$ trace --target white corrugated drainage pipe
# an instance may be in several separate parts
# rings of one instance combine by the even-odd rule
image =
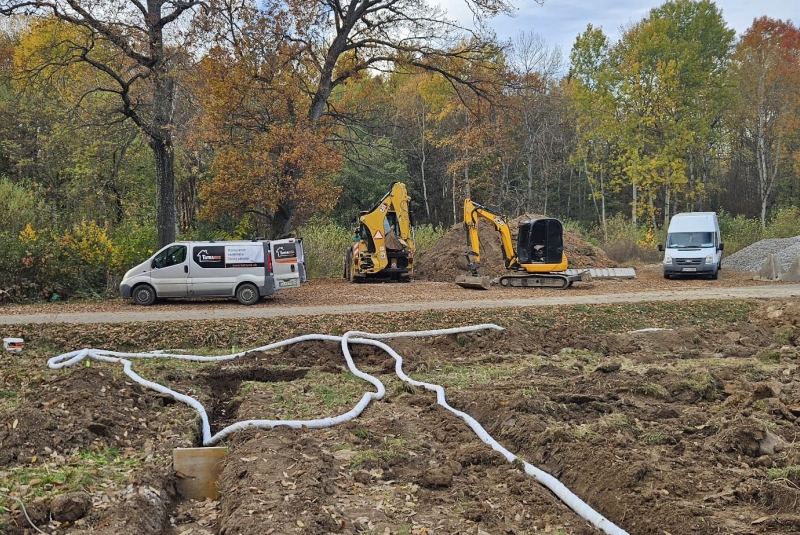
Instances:
[[[438,404],[463,419],[483,442],[502,455],[510,462],[522,461],[525,472],[551,491],[578,515],[608,535],[629,535],[593,509],[554,477],[515,456],[493,439],[477,421],[469,415],[453,408],[446,402],[444,388],[438,385],[417,381],[407,376],[402,369],[402,357],[390,347],[378,340],[393,338],[435,336],[472,332],[489,329],[503,330],[498,326],[491,323],[472,326],[447,329],[376,334],[357,331],[350,331],[341,336],[313,334],[296,337],[235,354],[209,357],[158,352],[142,353],[124,353],[93,349],[85,349],[63,354],[48,360],[48,367],[55,369],[70,366],[88,357],[101,361],[122,363],[125,374],[137,383],[161,393],[170,395],[194,408],[200,416],[202,423],[203,445],[208,446],[215,444],[235,431],[251,427],[270,429],[277,426],[323,428],[354,419],[364,410],[373,399],[381,399],[385,394],[385,386],[376,378],[363,372],[356,367],[349,350],[349,344],[354,343],[372,345],[382,349],[395,359],[395,371],[400,379],[411,384],[436,392]],[[338,416],[312,420],[248,420],[234,423],[211,437],[208,416],[203,406],[194,398],[174,391],[162,385],[145,380],[131,370],[132,362],[124,358],[171,358],[201,362],[215,362],[234,359],[252,352],[273,350],[287,345],[311,340],[339,341],[348,367],[353,374],[376,387],[377,392],[367,392],[351,410]]]

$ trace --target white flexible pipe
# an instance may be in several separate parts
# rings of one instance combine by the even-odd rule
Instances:
[[[202,423],[203,445],[208,446],[217,443],[235,431],[251,427],[271,429],[277,426],[320,428],[328,427],[351,420],[360,415],[373,399],[381,400],[385,394],[385,386],[376,378],[363,372],[356,367],[349,350],[349,343],[372,345],[382,349],[395,359],[395,372],[400,379],[412,385],[436,392],[438,404],[464,420],[481,440],[503,456],[510,462],[522,461],[525,472],[551,491],[578,515],[608,535],[628,535],[626,532],[601,515],[573,493],[557,479],[514,455],[493,439],[477,421],[469,415],[450,406],[446,401],[444,389],[439,385],[416,381],[405,374],[402,369],[402,357],[378,339],[432,336],[463,333],[489,329],[504,330],[493,323],[472,326],[437,330],[377,334],[350,330],[342,336],[312,334],[300,336],[230,355],[208,357],[157,352],[143,353],[122,353],[93,349],[85,349],[63,354],[48,360],[48,367],[55,369],[70,366],[88,357],[105,362],[122,362],[124,373],[134,381],[158,392],[169,395],[195,409],[201,417]],[[135,358],[173,358],[201,362],[214,362],[234,359],[252,352],[265,351],[308,340],[339,341],[348,367],[353,374],[376,387],[377,392],[367,392],[349,412],[333,417],[310,420],[247,420],[234,423],[211,437],[208,416],[203,406],[195,398],[181,394],[161,385],[143,379],[132,370],[132,362],[122,357]]]

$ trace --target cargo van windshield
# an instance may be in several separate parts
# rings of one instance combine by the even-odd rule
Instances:
[[[705,248],[714,246],[714,236],[712,232],[681,232],[679,233],[669,233],[667,241],[667,248]]]

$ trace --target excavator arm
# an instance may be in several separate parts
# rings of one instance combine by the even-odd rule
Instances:
[[[411,200],[405,184],[398,182],[393,184],[391,190],[385,195],[369,210],[361,213],[356,225],[354,243],[345,253],[345,278],[352,281],[370,278],[388,278],[392,280],[410,280],[413,264],[414,246]]]
[[[469,249],[466,254],[468,267],[471,275],[477,277],[480,264],[480,247],[478,229],[479,217],[489,220],[500,234],[504,260],[506,269],[512,269],[518,262],[511,235],[505,217],[489,208],[474,202],[470,199],[466,199],[464,203],[464,218],[467,235],[467,242]]]
[[[396,182],[391,189],[371,210],[360,216],[360,222],[369,232],[375,241],[385,241],[388,248],[395,249],[401,249],[406,248],[413,251],[414,247],[413,241],[410,202],[411,200],[404,183]]]

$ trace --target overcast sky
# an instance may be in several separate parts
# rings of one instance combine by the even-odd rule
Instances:
[[[647,16],[650,9],[665,4],[664,0],[547,0],[541,6],[532,0],[514,0],[518,9],[515,17],[502,16],[492,21],[491,25],[501,40],[517,37],[521,31],[534,32],[540,35],[549,47],[560,47],[564,58],[568,58],[576,37],[585,30],[589,22],[595,27],[600,27],[613,43],[621,37],[620,27],[638,22]],[[716,0],[716,4],[721,11],[725,22],[740,35],[750,26],[755,18],[765,16],[786,21],[791,20],[795,26],[800,26],[800,0]],[[439,0],[440,5],[448,11],[450,17],[467,25],[471,19],[471,15],[462,0]],[[431,5],[438,0],[430,0]]]

